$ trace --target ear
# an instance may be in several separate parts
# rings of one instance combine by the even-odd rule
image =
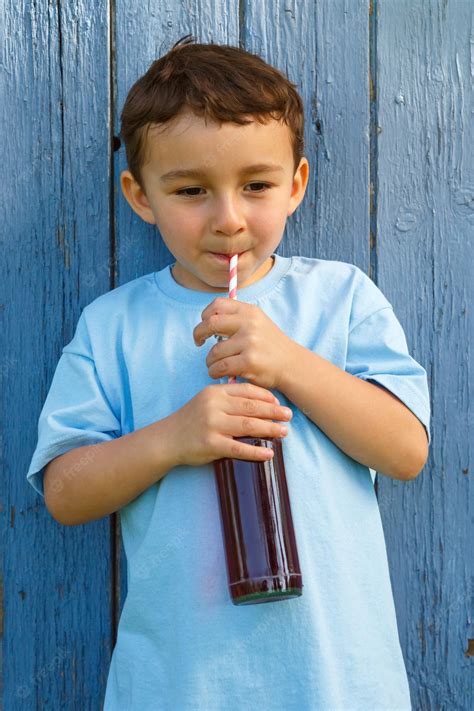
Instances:
[[[302,157],[293,179],[293,182],[291,194],[289,202],[288,215],[289,216],[294,212],[303,199],[306,189],[309,177],[309,165],[308,160],[304,157]]]
[[[120,176],[120,182],[123,194],[125,198],[133,210],[137,214],[146,222],[150,224],[156,224],[156,221],[146,195],[129,170],[123,170]]]

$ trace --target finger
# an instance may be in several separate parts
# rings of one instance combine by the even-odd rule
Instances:
[[[244,383],[234,382],[236,383],[224,384],[225,391],[230,395],[241,397],[253,398],[266,401],[279,403],[279,400],[270,391],[251,383]]]
[[[288,433],[288,428],[283,425],[269,420],[245,416],[235,416],[225,415],[220,422],[219,430],[221,434],[229,435],[233,437],[243,437],[259,439],[263,439],[284,438]]]
[[[234,438],[232,439],[225,438],[226,443],[223,448],[224,450],[223,458],[244,460],[249,461],[267,461],[273,458],[274,454],[274,451],[270,444],[266,446],[257,446],[244,442]]]
[[[226,314],[213,314],[207,319],[196,326],[193,332],[193,337],[196,345],[201,346],[210,337],[214,335],[231,336],[238,330],[241,324],[241,320],[239,316],[234,316]]]
[[[218,359],[208,367],[208,373],[211,378],[219,380],[225,377],[236,377],[236,376],[248,378],[250,382],[253,379],[246,370],[246,375],[243,375],[245,367],[245,359],[240,353],[239,353]]]
[[[237,337],[235,335],[234,338],[230,339],[219,340],[207,353],[205,361],[208,368],[216,362],[223,359],[237,354],[241,352],[242,345]]]
[[[293,414],[290,408],[283,407],[272,400],[271,402],[264,401],[253,398],[233,397],[228,402],[227,414],[264,419],[275,420],[282,422],[287,422],[291,419]]]
[[[201,313],[201,319],[203,320],[209,316],[214,313],[224,312],[229,313],[235,313],[240,305],[235,299],[232,299],[228,297],[218,297],[211,302]]]

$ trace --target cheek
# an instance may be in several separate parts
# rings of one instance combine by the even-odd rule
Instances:
[[[160,218],[157,224],[160,232],[182,239],[184,235],[188,234],[196,222],[192,215],[185,210],[171,209],[166,208],[160,212]]]
[[[280,229],[287,215],[281,213],[281,206],[276,206],[273,208],[260,211],[252,216],[252,226],[253,230],[263,236],[267,235],[270,237],[274,235],[276,230]]]

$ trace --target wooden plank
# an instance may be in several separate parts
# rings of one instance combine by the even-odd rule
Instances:
[[[242,36],[246,49],[258,54],[285,73],[296,86],[305,104],[305,152],[310,168],[310,176],[304,200],[298,209],[288,220],[283,241],[277,251],[285,256],[298,255],[353,262],[366,271],[369,258],[369,204],[368,189],[369,154],[368,59],[368,2],[364,0],[348,3],[342,0],[320,1],[313,3],[263,1],[258,3],[247,2],[244,6]]]
[[[0,28],[3,61],[1,114],[3,162],[6,179],[0,196],[1,236],[0,264],[2,416],[2,482],[1,535],[5,551],[2,559],[5,610],[3,652],[5,662],[3,700],[5,709],[59,708],[64,709],[95,708],[105,683],[110,657],[110,612],[111,580],[109,520],[105,519],[85,526],[63,528],[52,519],[42,501],[26,481],[26,473],[36,443],[38,418],[63,346],[71,340],[82,307],[110,288],[108,265],[110,256],[109,171],[110,130],[108,123],[109,83],[108,4],[86,0],[80,3],[7,3]]]
[[[376,5],[377,21],[376,85],[378,134],[377,149],[377,282],[393,305],[406,334],[410,352],[428,371],[433,416],[430,458],[423,472],[412,482],[406,483],[379,476],[379,495],[399,620],[401,641],[405,653],[414,709],[473,709],[472,660],[465,653],[474,634],[472,625],[473,597],[472,527],[474,506],[469,457],[471,452],[473,383],[470,371],[468,339],[473,335],[473,320],[467,305],[473,303],[472,260],[474,204],[472,56],[474,5],[470,0],[417,2],[410,0],[379,0]]]

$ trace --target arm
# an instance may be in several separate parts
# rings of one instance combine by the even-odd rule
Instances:
[[[172,415],[148,426],[114,440],[76,448],[69,451],[51,461],[46,468],[44,478],[44,490],[46,506],[55,520],[65,525],[77,525],[106,516],[127,504],[160,479],[172,468],[179,463],[175,421]]]
[[[426,462],[428,454],[427,436],[423,425],[413,413],[397,398],[387,390],[365,381],[341,369],[327,360],[292,340],[285,351],[286,364],[281,369],[281,378],[277,388],[306,415],[347,455],[366,466],[395,479],[408,480],[416,477]]]

